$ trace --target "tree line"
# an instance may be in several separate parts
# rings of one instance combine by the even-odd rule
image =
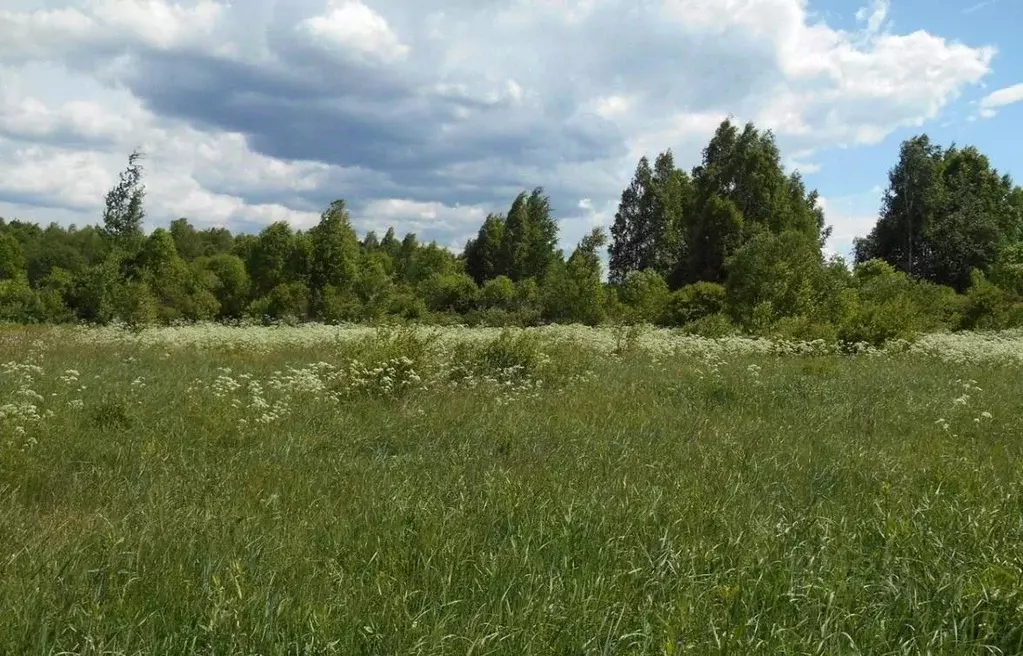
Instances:
[[[505,214],[490,214],[460,254],[389,228],[382,237],[371,231],[358,238],[344,200],[331,203],[311,230],[296,230],[284,221],[270,224],[258,234],[233,234],[224,228],[197,229],[184,217],[144,235],[145,190],[141,152],[132,153],[118,183],[108,192],[101,224],[79,228],[0,220],[0,320],[19,323],[120,322],[135,325],[183,321],[332,322],[420,321],[500,325],[534,325],[542,323],[654,323],[708,336],[745,332],[792,338],[878,343],[922,331],[1004,328],[1023,324],[1023,191],[973,147],[940,147],[923,134],[903,142],[873,231],[856,242],[853,263],[823,254],[830,233],[816,190],[808,190],[798,172],[786,173],[772,132],[722,121],[690,172],[676,166],[671,150],[640,159],[630,184],[623,191],[610,233],[595,228],[568,254],[558,248],[558,222],[542,186],[518,194]],[[609,256],[606,282],[600,254],[606,247]]]

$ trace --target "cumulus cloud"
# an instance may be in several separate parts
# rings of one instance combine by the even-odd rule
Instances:
[[[326,13],[305,19],[299,27],[328,48],[336,48],[361,56],[370,56],[385,62],[390,62],[403,59],[408,55],[410,48],[401,42],[383,17],[359,0],[345,0],[341,2],[330,2]]]
[[[928,121],[990,70],[993,48],[954,42],[926,32],[894,33],[887,0],[873,0],[857,14],[857,31],[839,30],[810,15],[805,0],[509,0],[426,2],[406,0],[178,0],[68,0],[60,4],[10,0],[0,14],[0,72],[10,92],[0,94],[0,196],[0,201],[54,207],[95,216],[104,190],[133,146],[144,145],[149,152],[150,215],[155,221],[188,214],[195,222],[254,228],[281,217],[306,226],[331,199],[345,197],[360,228],[382,230],[388,221],[449,246],[462,243],[489,211],[504,211],[518,190],[544,185],[563,219],[563,240],[568,247],[595,223],[607,222],[639,155],[672,148],[680,165],[691,166],[716,125],[728,115],[772,128],[807,173],[816,149],[876,143],[896,129]],[[43,183],[28,173],[6,175],[16,167],[53,174]]]
[[[230,5],[204,0],[188,5],[166,2],[162,0],[91,0],[83,3],[69,3],[62,8],[21,11],[0,11],[0,32],[5,38],[5,47],[0,56],[0,61],[22,61],[63,57],[92,57],[114,56],[120,47],[131,45],[160,50],[187,48],[210,48],[215,52],[213,36]]]
[[[890,0],[871,0],[870,4],[859,9],[856,14],[856,19],[861,22],[865,22],[867,27],[868,34],[874,34],[880,31],[886,22],[890,9]]]
[[[982,118],[990,118],[996,115],[999,109],[1008,105],[1023,102],[1023,83],[1021,83],[994,91],[981,99],[979,113]]]
[[[825,251],[830,255],[837,255],[851,261],[853,255],[853,246],[856,238],[868,235],[876,223],[884,191],[882,187],[876,186],[867,192],[833,197],[821,196],[818,201],[833,228],[832,234],[825,246]]]

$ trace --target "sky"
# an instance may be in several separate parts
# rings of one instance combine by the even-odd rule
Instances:
[[[0,217],[81,225],[99,222],[104,198],[135,147],[146,151],[147,230],[184,216],[197,226],[256,232],[277,219],[308,229],[333,199],[345,199],[358,232],[394,227],[459,251],[489,212],[504,212],[518,192],[542,185],[551,197],[566,252],[594,226],[608,226],[640,156],[672,149],[679,167],[691,168],[719,122],[728,116],[774,131],[787,169],[800,169],[809,187],[818,189],[833,233],[827,250],[847,256],[855,237],[869,233],[901,141],[924,131],[941,144],[976,145],[1000,171],[1023,178],[1023,42],[1016,37],[1023,20],[1023,2],[1014,0],[383,0],[2,0],[0,27]]]

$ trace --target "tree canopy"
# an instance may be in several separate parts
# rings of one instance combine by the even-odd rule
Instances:
[[[145,234],[144,154],[135,150],[105,200],[105,209],[96,226],[75,227],[0,220],[0,318],[20,322],[124,322],[132,324],[181,321],[454,321],[495,325],[553,322],[649,322],[712,336],[741,331],[796,337],[878,342],[923,330],[1000,328],[1023,324],[1023,191],[974,147],[940,146],[922,134],[902,142],[873,230],[855,243],[853,266],[822,251],[830,232],[816,190],[808,189],[798,171],[786,172],[773,133],[726,120],[719,125],[692,169],[679,168],[671,149],[641,158],[621,197],[609,232],[593,227],[567,256],[558,248],[560,227],[555,204],[541,185],[516,194],[504,213],[490,213],[460,253],[388,227],[381,238],[371,230],[360,239],[346,201],[331,201],[315,226],[303,232],[282,221],[269,224],[257,234],[233,234],[224,227],[197,228],[183,216]]]

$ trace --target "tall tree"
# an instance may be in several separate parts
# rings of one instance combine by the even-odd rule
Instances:
[[[523,275],[522,266],[528,244],[530,229],[529,223],[530,219],[527,207],[527,194],[523,191],[514,200],[506,216],[504,234],[502,239],[499,259],[502,264],[498,267],[504,269],[503,273],[515,281],[528,277]]]
[[[213,292],[214,279],[210,276],[196,274],[205,274],[204,270],[192,271],[176,251],[175,242],[169,231],[163,228],[157,228],[144,241],[137,259],[141,280],[152,293],[156,303],[157,316],[166,322],[181,318],[192,320],[211,319],[219,312],[219,304]]]
[[[470,239],[467,243],[464,251],[465,265],[466,272],[480,285],[500,275],[508,275],[507,267],[502,258],[502,244],[504,239],[505,227],[504,217],[494,214],[489,214],[480,229],[475,239]]]
[[[420,247],[415,233],[410,233],[406,234],[397,249],[396,255],[394,257],[395,272],[400,281],[407,282],[411,282],[411,276],[413,269],[415,257]]]
[[[903,142],[898,163],[890,172],[879,220],[867,237],[856,241],[856,261],[861,262],[876,258],[883,259],[901,271],[939,284],[951,286],[961,291],[970,285],[972,269],[989,272],[1004,248],[1019,241],[1023,227],[1023,210],[1016,199],[1019,192],[1008,176],[1000,175],[987,158],[973,147],[945,149],[931,142],[927,135],[921,135]]]
[[[691,225],[688,240],[689,248],[686,266],[688,275],[685,279],[691,282],[723,282],[725,275],[724,267],[728,257],[741,246],[744,223],[744,217],[734,202],[715,194],[702,201],[698,219]]]
[[[547,271],[544,282],[544,315],[549,321],[576,322],[593,325],[604,319],[604,292],[601,280],[602,274],[599,252],[607,243],[607,237],[601,228],[595,228],[581,240],[567,262],[556,261]]]
[[[221,318],[234,319],[241,318],[247,305],[250,288],[249,276],[242,259],[229,253],[219,253],[206,258],[201,258],[196,263],[214,276],[215,280],[212,286],[213,292],[219,304]]]
[[[144,171],[140,161],[145,155],[136,149],[129,155],[127,168],[120,173],[119,182],[106,194],[103,221],[105,234],[119,246],[128,251],[134,251],[142,243],[142,224],[144,217],[144,206],[145,188],[142,182]]]
[[[537,187],[532,192],[527,201],[527,210],[529,218],[529,226],[527,246],[524,260],[520,266],[521,278],[527,278],[542,279],[548,268],[559,257],[557,249],[558,233],[558,226],[552,215],[550,199],[544,192],[543,187]]]
[[[643,247],[647,239],[647,226],[650,222],[651,206],[651,190],[653,186],[653,174],[647,156],[642,156],[639,161],[633,177],[628,187],[623,191],[611,230],[611,243],[609,247],[609,281],[613,284],[620,284],[630,271],[642,269],[647,258]]]
[[[244,246],[247,250],[246,266],[250,276],[255,296],[263,296],[279,285],[284,284],[290,279],[290,268],[294,258],[295,242],[294,232],[286,222],[281,221],[272,223],[262,230],[256,238]]]
[[[396,238],[394,227],[389,227],[380,243],[380,249],[391,257],[392,260],[396,258],[401,247],[401,243]]]
[[[336,200],[323,212],[319,223],[309,231],[310,245],[310,286],[314,296],[329,286],[345,289],[351,288],[357,280],[360,255],[359,243],[343,200]]]
[[[932,142],[926,134],[904,141],[901,145],[898,163],[889,171],[889,182],[883,197],[880,217],[870,234],[855,244],[856,262],[863,262],[876,258],[884,259],[898,269],[911,275],[929,276],[930,272],[931,256],[925,237],[925,227],[929,218],[938,211],[942,203],[943,190],[939,173],[944,156],[943,149]]]
[[[375,251],[380,248],[380,243],[375,231],[369,230],[361,243],[362,250],[368,253]]]
[[[817,204],[816,190],[807,193],[798,172],[787,176],[782,166],[780,154],[771,131],[759,132],[751,122],[741,130],[728,119],[721,123],[704,151],[701,164],[693,169],[694,200],[692,220],[687,223],[690,244],[686,279],[690,282],[701,280],[719,282],[725,279],[725,261],[730,254],[755,235],[766,231],[778,234],[790,230],[800,231],[822,244],[827,234],[823,213]]]
[[[640,158],[629,186],[623,192],[611,231],[613,241],[609,250],[611,257],[609,277],[612,282],[621,283],[629,272],[652,269],[666,279],[672,276],[684,259],[686,250],[685,220],[692,204],[693,185],[689,175],[675,167],[675,159],[669,148],[658,155],[652,168],[647,157]]]
[[[547,270],[559,256],[556,248],[558,232],[557,223],[551,215],[551,204],[542,187],[537,187],[528,195],[524,192],[520,193],[513,202],[504,223],[504,230],[499,251],[501,264],[497,268],[499,273],[506,275],[515,281],[531,278],[542,279]]]
[[[194,260],[204,254],[205,245],[203,242],[203,238],[190,223],[187,218],[179,218],[170,223],[169,231],[178,254],[186,261]]]
[[[928,269],[932,281],[964,290],[971,284],[971,271],[976,268],[988,273],[1003,247],[1019,241],[1022,216],[1012,202],[1013,184],[1009,176],[1001,176],[991,167],[988,158],[972,147],[961,149],[954,147],[947,150],[940,169],[943,194],[940,210],[930,217],[925,227],[925,238],[931,258]]]
[[[691,209],[693,193],[692,183],[689,174],[675,166],[673,154],[670,149],[658,155],[655,161],[652,179],[653,189],[652,220],[649,224],[649,259],[640,262],[640,269],[652,268],[668,281],[673,277],[687,257],[686,225]]]
[[[3,232],[0,236],[0,279],[12,279],[26,274],[26,259],[23,246],[16,238],[7,232]]]

